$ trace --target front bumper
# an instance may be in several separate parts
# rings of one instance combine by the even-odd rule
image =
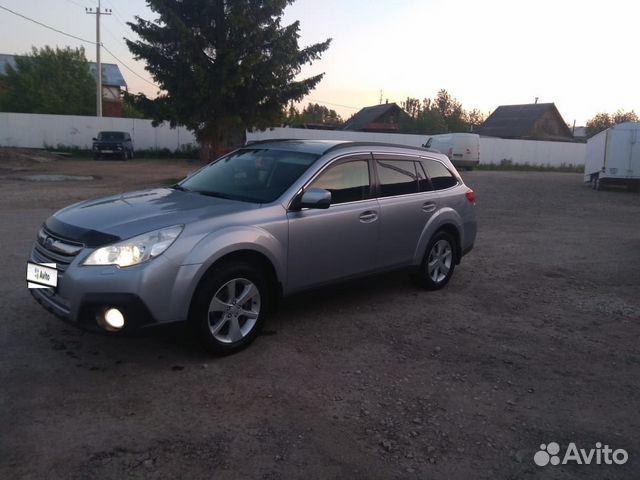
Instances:
[[[115,334],[128,334],[137,331],[184,321],[188,318],[188,314],[194,281],[199,265],[179,266],[163,255],[141,265],[124,268],[118,268],[114,266],[83,266],[82,263],[92,249],[84,249],[63,271],[59,271],[57,289],[31,289],[30,293],[45,309],[69,323],[87,330],[109,333],[98,323],[98,318],[109,308],[116,308],[122,312],[125,318],[125,326]],[[42,260],[34,256],[33,251],[30,260],[37,263]]]
[[[47,293],[48,289],[31,289],[30,291],[35,300],[47,310],[68,323],[83,329],[99,333],[105,333],[125,335],[140,331],[140,330],[159,325],[143,301],[136,295],[127,293],[87,294],[81,300],[76,318],[72,319],[69,310],[61,303],[61,299],[57,294]],[[122,329],[116,332],[108,332],[101,326],[98,320],[107,308],[116,308],[122,312],[127,321]]]

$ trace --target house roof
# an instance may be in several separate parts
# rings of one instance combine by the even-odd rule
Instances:
[[[382,116],[392,109],[401,109],[396,103],[387,103],[373,106],[365,107],[358,111],[346,124],[343,128],[343,130],[359,131]]]
[[[117,64],[102,63],[102,73],[103,85],[108,86],[127,87],[127,84]],[[4,75],[6,72],[6,65],[8,64],[15,68],[16,66],[15,55],[5,54],[0,54],[0,75]],[[95,79],[96,73],[96,62],[89,62],[89,68],[92,75]]]
[[[498,107],[477,130],[477,133],[487,136],[506,138],[520,138],[527,137],[532,131],[537,120],[549,111],[556,116],[566,134],[567,137],[571,138],[572,134],[556,107],[554,103],[539,103],[537,104],[503,105]]]

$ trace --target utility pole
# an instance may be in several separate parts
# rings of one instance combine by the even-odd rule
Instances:
[[[90,8],[85,8],[85,13],[96,15],[96,117],[102,117],[102,80],[101,57],[100,23],[100,15],[111,15],[112,11],[111,9],[101,9],[101,0],[98,0],[98,5],[96,9]]]

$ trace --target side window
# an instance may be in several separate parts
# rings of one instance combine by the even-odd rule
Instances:
[[[319,176],[310,186],[316,188],[321,188],[330,191],[332,195],[332,204],[336,204],[367,199],[370,195],[370,183],[368,162],[365,160],[354,160],[356,161],[345,162],[330,168]]]
[[[402,160],[379,160],[376,162],[380,183],[380,196],[385,197],[415,193],[418,193],[418,177],[415,162]]]
[[[456,177],[440,162],[432,160],[424,160],[422,164],[426,167],[427,173],[435,190],[440,190],[449,188],[457,185],[458,181]]]

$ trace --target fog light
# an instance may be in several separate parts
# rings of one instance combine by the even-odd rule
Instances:
[[[104,315],[104,320],[107,326],[114,330],[119,330],[123,328],[125,322],[123,314],[118,309],[114,308],[109,308]]]

